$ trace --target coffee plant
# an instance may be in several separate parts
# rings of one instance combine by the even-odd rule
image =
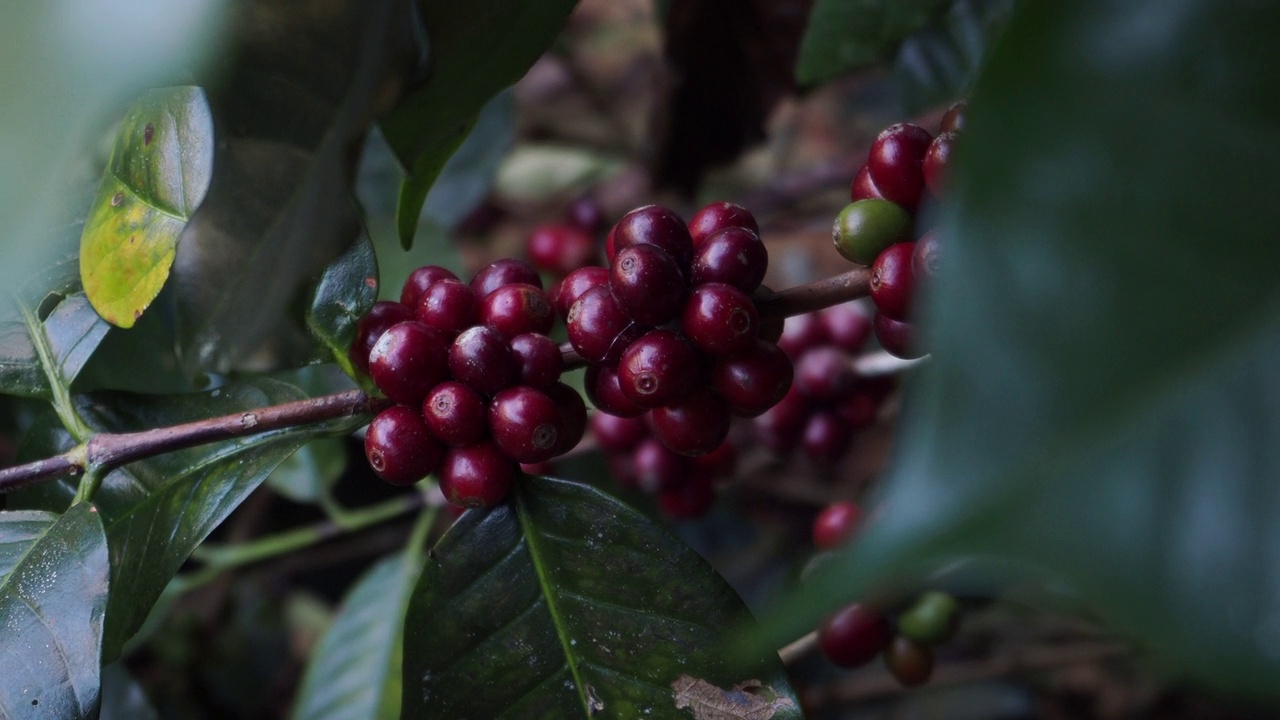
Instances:
[[[1280,673],[1280,298],[1280,225],[1266,208],[1280,193],[1280,7],[1260,1],[1037,3],[1008,0],[475,0],[70,2],[0,8],[4,64],[0,359],[0,718],[665,718],[773,720],[933,714],[949,717],[1273,717]]]

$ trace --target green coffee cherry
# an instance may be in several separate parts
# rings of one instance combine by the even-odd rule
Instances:
[[[838,215],[833,225],[833,242],[838,252],[849,261],[868,266],[872,264],[881,251],[893,244],[910,240],[908,233],[912,217],[900,206],[890,201],[879,199],[862,199],[847,205]]]
[[[958,627],[960,616],[960,609],[957,601],[949,594],[937,591],[930,591],[922,594],[911,607],[898,616],[898,629],[901,634],[915,641],[930,645],[937,645],[945,642],[952,637]]]

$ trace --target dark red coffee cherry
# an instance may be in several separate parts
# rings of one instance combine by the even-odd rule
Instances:
[[[365,438],[365,452],[370,465],[377,475],[392,485],[411,485],[435,471],[440,465],[445,449],[429,432],[420,415],[413,409],[402,406],[394,406],[379,413],[369,425]]]
[[[516,463],[509,457],[491,440],[484,440],[473,445],[450,449],[445,455],[439,475],[440,489],[448,501],[456,505],[468,508],[488,508],[498,505],[507,497],[517,472]]]
[[[733,477],[737,467],[737,450],[731,442],[726,441],[717,449],[709,453],[691,459],[694,469],[711,477]]]
[[[555,314],[547,295],[540,289],[529,284],[517,283],[502,286],[490,293],[481,301],[480,314],[481,323],[497,330],[505,337],[509,339],[522,334],[531,333],[545,334],[551,330],[555,320]]]
[[[923,161],[932,137],[925,129],[909,123],[897,123],[881,132],[871,147],[867,163],[870,177],[886,199],[898,204],[910,212],[914,212],[919,202],[924,186]]]
[[[826,410],[820,410],[811,415],[806,425],[801,438],[802,447],[806,455],[815,460],[834,461],[843,456],[848,449],[852,434],[852,428],[845,424],[836,413]]]
[[[815,520],[812,529],[813,544],[820,550],[832,549],[845,543],[852,535],[857,528],[862,518],[862,514],[858,505],[849,501],[838,501],[829,505],[821,511]]]
[[[488,408],[484,398],[468,386],[456,381],[447,381],[435,386],[427,395],[422,405],[422,418],[433,435],[445,444],[455,447],[470,445],[482,439],[488,433]]]
[[[496,444],[509,457],[523,463],[545,462],[553,457],[558,438],[560,418],[555,402],[545,393],[526,386],[514,386],[499,392],[490,404],[489,421],[490,432]]]
[[[928,231],[915,244],[911,264],[913,274],[916,280],[932,280],[939,275],[938,235],[936,231]]]
[[[476,273],[469,284],[478,299],[482,300],[490,293],[502,286],[514,284],[522,284],[533,285],[541,290],[543,281],[535,269],[525,261],[513,258],[503,258],[490,263]]]
[[[942,133],[931,142],[923,162],[923,170],[925,183],[931,193],[936,197],[940,198],[944,196],[946,182],[947,168],[957,135],[953,133]]]
[[[602,267],[589,266],[577,269],[569,274],[553,288],[550,298],[554,307],[561,318],[567,318],[570,308],[586,291],[594,287],[606,285],[609,281],[609,270]]]
[[[584,437],[588,421],[588,412],[582,397],[576,390],[562,382],[556,382],[546,388],[545,392],[555,402],[560,421],[558,431],[558,437],[554,452],[558,456],[568,452],[578,445]]]
[[[611,267],[609,286],[618,307],[630,318],[644,325],[655,326],[668,322],[678,315],[682,307],[687,287],[684,274],[670,255],[657,245],[636,244],[619,250]]]
[[[688,230],[695,248],[699,248],[705,239],[727,228],[741,228],[749,231],[758,237],[760,230],[757,222],[753,215],[743,207],[733,203],[720,201],[711,203],[703,207],[693,216],[688,225]]]
[[[520,367],[508,341],[495,329],[485,326],[476,326],[463,331],[454,341],[449,351],[448,364],[454,378],[466,384],[484,396],[490,397],[517,382],[519,377]]]
[[[369,371],[376,385],[390,399],[398,404],[415,406],[420,404],[430,389],[448,378],[449,372],[448,358],[450,338],[443,332],[415,321],[406,321],[393,326],[381,335],[370,354]]]
[[[728,284],[749,294],[755,291],[766,274],[768,263],[768,253],[764,244],[756,234],[747,228],[729,227],[705,238],[698,247],[692,269],[692,284],[696,286],[712,282]]]
[[[940,133],[959,133],[964,130],[967,111],[967,103],[964,101],[958,101],[949,108],[941,119],[939,130]]]
[[[727,404],[718,396],[708,389],[703,389],[677,404],[652,410],[650,414],[653,432],[663,444],[676,453],[694,457],[714,451],[726,440],[730,425],[730,413]]]
[[[929,646],[915,641],[903,635],[896,635],[884,652],[884,661],[890,672],[899,683],[906,687],[915,687],[925,684],[931,677],[934,665],[934,652]]]
[[[719,360],[713,368],[711,376],[712,386],[728,405],[732,414],[741,417],[756,417],[778,403],[786,394],[792,385],[793,375],[793,365],[787,355],[775,345],[762,341],[756,341],[748,350],[733,356]]]
[[[686,481],[693,469],[691,458],[677,454],[666,447],[657,438],[646,438],[638,444],[632,455],[635,483],[640,490],[651,494],[675,487]]]
[[[890,354],[903,359],[912,359],[921,357],[924,353],[915,348],[915,333],[913,324],[892,319],[882,313],[876,313],[873,323],[875,337],[883,349]]]
[[[409,276],[402,287],[400,302],[408,308],[415,308],[422,293],[437,282],[444,279],[458,280],[457,276],[451,271],[445,268],[437,266],[426,266],[415,269]]]
[[[566,275],[574,270],[590,264],[595,258],[595,245],[587,231],[573,225],[561,224],[549,224],[536,227],[529,236],[526,243],[526,251],[533,266],[557,275]]]
[[[862,350],[872,333],[872,324],[870,313],[853,303],[846,303],[827,308],[817,314],[822,325],[826,331],[827,341],[848,353],[856,353]]]
[[[833,346],[823,346],[807,351],[796,363],[794,385],[802,395],[817,403],[832,403],[848,396],[857,386],[857,376],[846,354]]]
[[[616,366],[607,364],[596,364],[588,367],[584,376],[584,388],[594,407],[604,412],[621,417],[637,417],[645,413],[646,409],[633,403],[621,390]]]
[[[591,415],[590,424],[591,430],[598,446],[605,452],[617,454],[630,452],[649,435],[648,428],[640,418],[628,418],[616,416],[602,411],[598,411]]]
[[[887,248],[878,256],[871,269],[870,286],[871,297],[880,313],[896,320],[905,321],[909,319],[911,305],[914,293],[914,277],[912,267],[912,257],[915,243],[898,243]]]
[[[617,367],[619,386],[624,395],[636,405],[646,408],[654,408],[673,403],[683,398],[692,390],[699,377],[701,360],[699,353],[678,334],[667,330],[653,330],[633,342],[622,356]]]
[[[455,279],[443,279],[426,288],[420,296],[416,308],[416,316],[419,321],[429,326],[453,333],[458,333],[475,324],[478,318],[478,303],[474,293],[469,286]]]
[[[563,370],[563,357],[557,344],[546,335],[535,333],[526,333],[514,337],[510,344],[519,365],[519,383],[537,388],[544,388],[558,381]]]
[[[682,272],[687,273],[692,261],[693,245],[688,229],[682,219],[670,209],[657,205],[648,205],[633,210],[624,215],[613,228],[613,254],[611,261],[626,248],[638,244],[651,244],[660,247],[672,257]]]
[[[375,303],[367,314],[357,324],[356,336],[350,349],[349,356],[354,366],[365,372],[369,371],[369,355],[377,341],[385,331],[397,323],[414,320],[414,311],[400,303],[391,301],[380,301]]]
[[[571,308],[566,322],[569,340],[574,349],[585,359],[590,362],[616,361],[635,338],[641,334],[642,328],[621,310],[607,286],[599,286],[586,291]]]
[[[819,645],[824,655],[834,664],[844,667],[856,667],[870,662],[889,644],[891,637],[891,626],[885,614],[865,604],[852,604],[841,609],[826,619],[818,629]]]
[[[778,347],[794,360],[798,358],[810,349],[831,342],[827,327],[818,313],[808,313],[786,318],[783,333],[777,343]]]
[[[566,221],[589,236],[593,236],[601,229],[603,222],[603,213],[599,203],[592,197],[588,195],[582,195],[577,198],[566,208],[565,215]]]
[[[715,501],[715,491],[713,479],[706,474],[694,472],[684,483],[658,493],[657,500],[659,507],[665,515],[675,520],[690,520],[704,517],[713,506]]]
[[[876,419],[880,400],[864,387],[860,387],[848,397],[840,402],[835,411],[842,421],[855,430],[872,425]]]
[[[852,183],[850,192],[851,202],[866,199],[885,199],[885,197],[876,185],[870,174],[869,168],[865,164],[857,173]]]
[[[753,420],[753,428],[756,438],[777,455],[785,455],[791,452],[798,441],[808,419],[810,410],[808,401],[794,386],[776,405]]]
[[[616,230],[616,226],[610,228],[606,236],[605,247],[607,261],[611,264],[616,256],[616,249],[617,251],[615,240]]]
[[[720,283],[708,283],[694,288],[685,305],[681,319],[681,330],[700,349],[713,356],[726,356],[741,352],[751,347],[758,336],[759,316],[754,304],[748,296],[739,289]]]

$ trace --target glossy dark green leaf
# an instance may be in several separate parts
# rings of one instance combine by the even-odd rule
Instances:
[[[484,199],[492,190],[500,166],[515,143],[516,129],[516,104],[514,92],[509,89],[496,94],[481,110],[473,128],[459,148],[448,159],[422,204],[421,218],[449,231],[458,226]]]
[[[888,56],[907,35],[923,27],[946,6],[948,0],[817,0],[811,12],[809,23],[802,41],[796,69],[797,80],[802,84],[814,84],[829,80]]]
[[[979,70],[988,50],[1006,23],[1013,10],[1013,0],[956,0],[944,14],[929,26],[905,38],[898,49],[894,65],[894,72],[904,109],[910,114],[917,114],[939,104],[959,98],[968,91]]]
[[[82,292],[65,297],[56,293],[47,297],[44,307],[28,306],[26,298],[13,298],[6,319],[0,321],[0,393],[49,399],[52,395],[51,377],[63,387],[69,387],[106,335],[109,327],[96,313]],[[48,313],[41,321],[39,313],[45,309]]]
[[[350,374],[354,374],[347,354],[355,337],[358,320],[365,315],[377,299],[379,288],[378,264],[371,241],[363,231],[350,248],[328,266],[317,285],[307,317],[307,324],[311,331],[329,351],[333,359]]]
[[[1042,570],[1056,584],[1071,588],[1103,618],[1178,677],[1278,701],[1280,618],[1280,444],[1280,283],[1280,221],[1267,209],[1280,192],[1280,93],[1280,5],[1201,2],[1115,2],[1026,4],[1016,13],[975,90],[966,134],[958,148],[953,211],[945,216],[946,274],[929,303],[933,357],[907,406],[905,431],[879,514],[858,545],[812,581],[806,602],[781,615],[790,630],[811,626],[821,608],[898,575],[925,570],[968,552]]]
[[[292,714],[298,720],[393,720],[400,715],[403,636],[404,619],[409,597],[422,566],[421,552],[412,552],[384,559],[372,568],[353,586],[329,629],[313,651]]]
[[[179,236],[207,191],[213,163],[213,123],[202,89],[188,86],[150,90],[130,109],[123,122],[81,238],[80,269],[85,292],[99,314],[112,325],[131,328],[162,289],[169,276]]]
[[[102,668],[101,701],[99,720],[158,720],[159,716],[142,689],[121,663],[117,662]]]
[[[730,634],[751,622],[750,614],[735,593],[702,558],[643,515],[594,488],[562,480],[524,477],[513,492],[513,502],[486,513],[468,512],[433,549],[411,600],[405,630],[403,719],[456,717],[555,718],[623,717],[689,718],[683,707],[736,700],[743,717],[800,718],[800,711],[777,656],[772,650],[754,656],[727,654],[724,644]]]
[[[409,174],[401,189],[397,215],[399,237],[407,249],[412,242],[424,200],[449,157],[455,152],[472,129],[482,108],[496,93],[519,80],[559,34],[577,0],[477,0],[469,3],[423,2],[418,7],[430,45],[431,63],[427,80],[404,97],[394,111],[380,121],[384,135]]]
[[[412,42],[408,3],[401,0],[349,0],[301,4],[276,0],[248,0],[232,5],[230,62],[209,92],[217,142],[209,192],[180,239],[174,270],[179,337],[189,368],[226,370],[252,354],[267,351],[290,360],[310,349],[294,307],[295,299],[360,235],[360,223],[351,192],[358,152],[371,121],[397,79],[413,65],[408,56]]]
[[[61,516],[39,511],[13,511],[0,513],[0,559],[5,573],[0,583],[0,666],[5,681],[0,684],[0,716],[16,720],[27,718],[95,718],[99,697],[99,659],[108,589],[107,543],[97,510],[81,502]]]
[[[313,503],[318,501],[342,475],[347,466],[348,457],[345,443],[341,439],[321,438],[307,443],[275,469],[267,478],[268,485],[279,494],[299,503]]]

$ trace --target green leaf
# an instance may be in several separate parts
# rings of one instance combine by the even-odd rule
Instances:
[[[907,406],[905,434],[877,518],[856,547],[815,578],[801,603],[782,613],[780,626],[809,627],[823,607],[887,579],[926,570],[966,553],[1013,561],[1077,592],[1096,613],[1184,679],[1277,701],[1278,643],[1280,528],[1280,413],[1280,302],[1278,220],[1267,208],[1279,193],[1280,49],[1280,5],[1185,1],[1178,3],[1026,3],[1015,15],[976,87],[954,172],[954,211],[944,218],[947,272],[928,303],[933,358]]]
[[[307,315],[307,324],[311,331],[329,350],[334,360],[351,376],[356,376],[347,354],[355,338],[358,322],[369,310],[377,299],[379,288],[379,273],[373,245],[364,230],[348,250],[329,265],[320,279]]]
[[[0,559],[6,572],[0,585],[0,667],[6,680],[0,684],[0,715],[15,720],[26,718],[95,718],[99,697],[99,661],[108,588],[107,546],[98,512],[87,504],[77,504],[62,516],[36,511],[0,512]]]
[[[404,719],[451,717],[587,718],[592,717],[690,717],[678,708],[736,697],[764,718],[798,718],[801,714],[775,651],[766,651],[754,656],[728,655],[723,645],[726,636],[752,620],[741,600],[701,557],[638,512],[593,488],[561,480],[527,477],[518,482],[512,503],[486,513],[471,511],[463,516],[433,550],[411,600],[405,630]]]
[[[447,161],[471,131],[482,108],[496,93],[519,80],[558,36],[577,0],[479,0],[467,3],[423,2],[417,5],[430,45],[432,66],[425,82],[404,97],[394,111],[380,121],[385,137],[409,173],[400,192],[397,224],[402,245],[407,249],[411,245],[422,206],[431,187]]]
[[[829,80],[886,57],[908,35],[924,26],[946,6],[948,0],[817,0],[811,12],[809,23],[802,41],[795,75],[801,84],[810,85]]]
[[[277,467],[267,478],[268,485],[280,495],[300,503],[315,503],[334,485],[347,467],[348,458],[345,443],[338,439],[322,438],[308,443]]]
[[[42,322],[37,315],[39,308],[19,307],[14,319],[0,320],[0,392],[11,395],[49,399],[53,397],[51,378],[63,388],[69,388],[107,333],[109,326],[100,319],[84,295],[79,293],[64,298],[52,294],[44,305],[54,305]],[[25,301],[18,299],[13,303],[25,305]]]
[[[215,128],[214,170],[208,194],[181,237],[173,270],[180,344],[187,367],[223,371],[235,368],[252,354],[276,367],[307,358],[312,350],[295,303],[327,266],[360,236],[360,222],[352,191],[358,152],[374,115],[408,63],[401,62],[412,42],[408,3],[386,0],[371,3],[358,0],[283,5],[273,0],[250,0],[232,5],[232,60],[209,94]]]
[[[514,92],[509,89],[496,94],[481,110],[473,128],[459,148],[448,159],[425,199],[419,202],[422,220],[431,222],[451,232],[482,202],[492,189],[502,162],[515,143],[516,131],[516,104]]]
[[[313,651],[291,716],[300,720],[394,720],[400,713],[403,637],[402,632],[408,600],[422,566],[421,552],[412,552],[384,559],[368,571],[352,588],[329,629]]]
[[[117,662],[102,668],[102,695],[99,720],[158,720],[158,715],[141,688],[122,664]]]
[[[967,93],[985,58],[988,50],[1003,29],[1013,11],[1013,0],[956,0],[947,12],[934,23],[904,39],[898,50],[894,65],[896,83],[903,99],[902,104],[909,114],[917,114],[941,103],[950,101]]]
[[[113,325],[129,329],[157,296],[167,280],[180,235],[208,189],[213,157],[213,123],[203,91],[196,87],[174,87],[148,91],[133,107],[122,122],[111,156],[81,238],[80,271],[86,293],[100,315]]]

